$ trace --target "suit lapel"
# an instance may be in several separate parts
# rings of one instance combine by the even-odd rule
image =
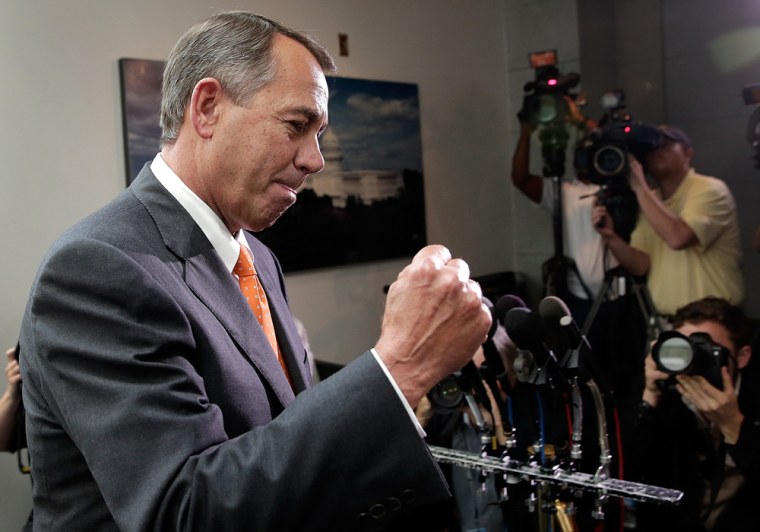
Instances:
[[[217,318],[240,349],[242,354],[250,361],[269,384],[284,407],[294,401],[294,393],[272,351],[264,334],[245,301],[234,278],[226,268],[211,244],[192,218],[158,181],[146,165],[131,186],[136,196],[151,214],[168,248],[184,262],[184,275],[187,286]],[[283,311],[277,307],[278,317]]]

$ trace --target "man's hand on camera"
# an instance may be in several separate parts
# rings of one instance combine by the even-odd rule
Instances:
[[[583,115],[576,100],[565,94],[563,97],[567,105],[568,109],[566,120],[580,129],[591,130],[599,126],[596,121]]]
[[[666,379],[670,376],[668,374],[657,369],[656,363],[650,353],[645,360],[645,385],[642,397],[642,400],[653,407],[658,407],[662,392],[659,386],[658,382]]]
[[[738,439],[740,430],[744,417],[739,408],[736,392],[727,367],[721,367],[723,390],[714,387],[702,376],[678,375],[676,388],[708,421],[715,424],[720,430],[727,444],[735,444]]]
[[[482,301],[482,293],[479,285],[471,279],[468,265],[462,259],[452,258],[448,248],[433,245],[423,248],[404,269],[389,289],[380,337],[375,348],[412,408],[416,407],[421,398],[441,379],[462,367],[485,340],[491,324],[491,314]]]
[[[630,172],[629,175],[629,184],[632,190],[636,193],[649,188],[645,175],[643,167],[641,164],[633,155],[629,154],[628,159]]]

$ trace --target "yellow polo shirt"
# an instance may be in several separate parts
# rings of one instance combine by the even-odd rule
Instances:
[[[682,250],[672,250],[655,231],[641,212],[630,242],[632,246],[649,254],[651,262],[648,278],[648,287],[658,312],[671,315],[680,307],[695,300],[708,296],[721,297],[734,304],[741,303],[744,293],[744,283],[739,263],[741,255],[740,235],[734,199],[726,184],[719,179],[701,175],[690,169],[686,177],[674,194],[664,202],[665,206],[684,220],[694,232],[699,240],[697,244]]]

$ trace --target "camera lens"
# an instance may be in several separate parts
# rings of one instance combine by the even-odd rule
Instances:
[[[613,145],[604,145],[595,152],[593,158],[593,165],[598,174],[607,177],[619,175],[624,171],[626,162],[626,155],[620,147]]]
[[[430,392],[428,396],[434,406],[440,407],[444,409],[453,409],[460,405],[464,398],[464,394],[454,376],[448,376],[438,383]]]
[[[692,363],[694,356],[694,352],[691,344],[687,338],[677,337],[672,337],[662,342],[659,347],[657,357],[661,368],[670,373],[680,373],[687,369]]]
[[[538,100],[538,104],[536,114],[537,121],[544,124],[549,123],[555,120],[560,112],[558,111],[555,98],[551,95],[541,95]]]

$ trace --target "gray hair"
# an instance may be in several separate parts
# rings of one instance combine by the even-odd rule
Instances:
[[[189,29],[180,39],[171,51],[163,72],[160,124],[162,129],[161,145],[171,144],[175,142],[194,88],[198,81],[207,77],[217,79],[225,92],[236,105],[245,105],[256,92],[274,78],[276,64],[271,52],[273,39],[278,34],[292,39],[306,47],[319,63],[324,72],[329,73],[336,71],[335,63],[325,48],[303,32],[293,30],[262,16],[242,11],[234,11],[217,14]]]

